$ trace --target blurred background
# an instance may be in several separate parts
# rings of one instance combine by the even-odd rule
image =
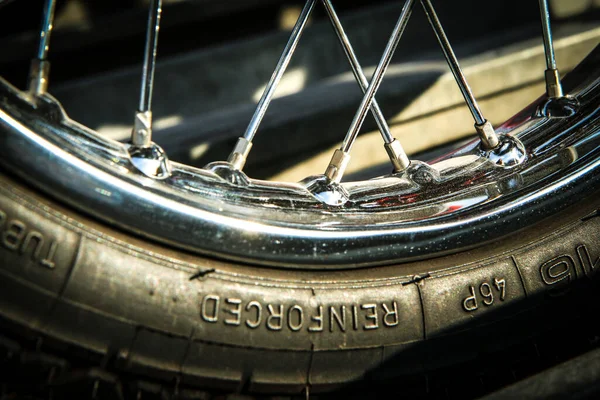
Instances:
[[[164,0],[154,95],[155,141],[165,148],[172,159],[200,166],[227,157],[237,137],[242,135],[304,3],[290,0]],[[116,140],[127,140],[138,100],[148,1],[139,0],[59,0],[50,54],[51,70],[50,93],[58,98],[72,118]],[[254,177],[294,181],[324,170],[333,148],[341,142],[362,96],[342,50],[322,8],[318,5],[258,135],[245,172]],[[432,1],[487,118],[497,125],[544,93],[540,18],[537,0],[482,1],[478,0]],[[450,75],[432,31],[418,2],[377,98],[396,135],[410,153],[426,159],[439,147],[461,142],[474,132],[473,122]],[[43,0],[0,0],[0,75],[21,89],[25,86],[29,61],[35,53]],[[402,7],[403,1],[339,0],[333,1],[368,77],[373,72]],[[570,71],[600,40],[600,0],[551,0],[557,59],[562,72]],[[386,154],[373,120],[369,116],[357,143],[349,169],[350,177],[370,177],[388,170]]]

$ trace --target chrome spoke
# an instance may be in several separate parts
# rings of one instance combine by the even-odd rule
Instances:
[[[152,141],[152,113],[151,108],[158,39],[162,9],[162,0],[152,0],[150,4],[143,65],[139,105],[135,117],[131,137],[131,145],[128,149],[131,162],[138,171],[151,178],[163,179],[171,176],[171,164],[164,150]]]
[[[440,21],[430,0],[420,0],[423,8],[439,42],[445,57],[472,115],[475,121],[475,127],[479,135],[485,149],[492,149],[498,146],[499,140],[491,123],[485,119],[480,109],[469,85],[462,71],[449,41],[444,31]]]
[[[331,1],[332,0],[322,0],[324,6],[335,31],[351,66],[352,71],[364,94],[367,92],[369,83],[359,62]],[[404,150],[398,141],[393,136],[382,112],[375,98],[373,98],[371,110],[385,143],[385,147],[396,172],[406,168],[410,163]]]
[[[228,158],[228,161],[233,169],[238,170],[242,170],[246,162],[247,157],[252,147],[252,142],[268,108],[278,85],[289,64],[307,24],[309,18],[315,6],[316,0],[308,0],[305,5],[293,29],[290,37],[279,60],[275,69],[264,91],[253,116],[243,136],[239,138],[234,149]]]
[[[33,59],[31,63],[29,79],[29,92],[34,95],[42,95],[47,92],[50,64],[47,58],[49,51],[50,38],[53,27],[56,0],[46,0],[43,13],[41,30],[40,31],[40,38],[37,55],[37,58]]]
[[[162,0],[152,0],[149,13],[147,29],[142,77],[140,99],[138,110],[135,115],[134,127],[132,132],[131,141],[132,145],[138,147],[147,147],[151,145],[152,141],[152,117],[151,106],[155,67],[162,6]]]
[[[549,9],[547,0],[539,0],[539,4],[542,24],[542,34],[547,68],[545,72],[546,89],[548,97],[554,98],[563,96],[563,89],[560,81],[560,77],[555,58],[553,43],[553,39],[551,30]]]
[[[331,160],[326,170],[325,175],[330,181],[338,183],[341,181],[345,170],[350,159],[349,153],[369,110],[372,106],[375,94],[379,88],[388,67],[409,19],[412,11],[414,0],[407,0],[404,5],[399,18],[384,51],[383,55],[374,73],[371,81],[343,142],[340,148],[335,151]],[[390,143],[398,150],[402,150],[397,140]]]

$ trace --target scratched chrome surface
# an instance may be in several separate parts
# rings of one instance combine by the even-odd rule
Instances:
[[[600,91],[600,50],[598,46],[580,66],[564,79],[564,88],[572,99],[566,104],[550,103],[543,97],[496,129],[498,133],[522,144],[526,151],[521,163],[507,167],[514,159],[511,149],[502,154],[484,154],[477,140],[428,164],[416,161],[403,173],[360,182],[349,182],[333,187],[319,177],[310,177],[299,183],[279,183],[254,180],[222,167],[205,171],[172,162],[171,175],[163,179],[151,179],[134,168],[126,145],[106,139],[68,118],[57,101],[49,97],[35,102],[5,82],[0,80],[0,166],[54,197],[86,213],[135,233],[192,251],[250,263],[301,268],[323,267],[348,268],[412,260],[445,254],[478,245],[506,235],[551,215],[600,190]]]

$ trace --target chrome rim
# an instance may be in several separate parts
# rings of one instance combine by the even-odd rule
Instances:
[[[20,92],[2,80],[0,87],[0,166],[72,206],[105,221],[140,235],[192,251],[250,263],[301,268],[348,268],[421,259],[466,249],[501,237],[550,216],[599,190],[600,178],[598,173],[600,56],[599,47],[561,83],[551,55],[547,56],[547,94],[501,126],[492,127],[480,112],[429,1],[422,1],[472,112],[479,138],[428,164],[409,160],[391,134],[374,98],[379,84],[415,2],[408,0],[373,80],[369,85],[339,26],[337,31],[365,96],[344,143],[335,153],[326,172],[293,184],[249,179],[241,169],[278,79],[297,44],[305,22],[316,1],[308,1],[280,63],[251,123],[227,162],[214,162],[202,170],[171,162],[159,146],[152,142],[151,88],[161,1],[154,1],[150,14],[142,94],[130,144],[116,143],[69,119],[57,101],[45,92],[49,72],[45,57],[49,46],[45,41],[33,65],[30,91]],[[344,164],[362,121],[370,109],[376,116],[394,172],[380,178],[356,182],[342,182]],[[546,13],[541,0],[547,54],[551,53],[552,43]],[[339,23],[330,2],[323,0],[333,23]],[[52,13],[52,1],[48,1],[48,19]],[[52,25],[46,21],[43,28],[49,33]]]

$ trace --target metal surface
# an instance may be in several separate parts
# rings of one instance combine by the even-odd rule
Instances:
[[[549,69],[545,71],[546,90],[548,97],[552,98],[556,98],[563,97],[564,93],[563,92],[562,86],[560,82],[560,75],[558,69]]]
[[[400,143],[391,133],[388,125],[376,99],[374,98],[371,107],[371,111],[385,143],[385,148],[396,172],[402,171],[410,165],[410,161]],[[347,57],[357,82],[358,82],[363,93],[365,95],[369,87],[369,83],[358,60],[342,24],[336,13],[330,0],[323,0],[323,4],[335,31]]]
[[[152,93],[155,70],[158,39],[162,9],[162,0],[153,0],[150,6],[145,47],[140,100],[138,112],[146,112],[151,110]]]
[[[400,172],[405,169],[410,165],[410,161],[400,142],[395,138],[391,143],[385,143],[384,147],[392,163],[394,168],[394,172]]]
[[[149,178],[158,179],[166,179],[171,175],[172,167],[169,159],[164,150],[152,141],[152,113],[151,109],[158,39],[162,9],[162,0],[153,0],[150,5],[146,37],[139,108],[135,115],[134,123],[131,135],[131,144],[128,148],[131,163],[137,170]]]
[[[133,169],[127,146],[101,138],[90,130],[66,118],[58,104],[46,96],[34,108],[24,94],[4,83],[0,86],[0,165],[44,191],[85,212],[138,234],[190,250],[252,263],[307,268],[326,265],[346,268],[430,257],[475,246],[513,232],[553,214],[600,188],[598,149],[600,145],[598,98],[598,66],[600,49],[596,49],[569,77],[565,84],[569,94],[580,102],[580,111],[568,118],[549,118],[540,113],[544,98],[498,128],[500,134],[518,138],[528,153],[527,161],[509,169],[483,156],[476,141],[428,165],[414,161],[405,172],[368,181],[344,183],[331,189],[320,185],[320,192],[315,193],[315,177],[294,185],[252,180],[239,171],[224,169],[218,174],[173,163],[171,175],[162,180],[150,179]],[[322,200],[327,195],[341,199],[336,206]]]
[[[153,89],[155,70],[158,39],[162,9],[162,0],[153,0],[150,5],[143,64],[139,105],[135,117],[134,126],[132,131],[131,142],[134,147],[148,147],[152,145],[152,114],[151,110]]]
[[[228,159],[228,163],[230,164],[233,169],[238,170],[242,169],[252,148],[252,142],[244,138],[239,138],[231,154]]]
[[[368,111],[371,107],[376,93],[380,86],[386,71],[390,63],[396,48],[405,29],[411,14],[414,0],[407,0],[403,7],[397,22],[389,39],[383,54],[376,68],[369,86],[364,95],[360,105],[354,117],[342,144],[339,151],[344,153],[343,158],[336,150],[326,170],[325,174],[332,182],[339,183],[342,179],[345,168],[349,160],[349,154],[352,146],[356,139],[364,121]]]
[[[147,147],[151,145],[152,141],[152,111],[147,111],[145,112],[136,112],[135,117],[134,123],[131,135],[131,142],[134,146],[139,147]]]
[[[40,34],[40,40],[38,46],[38,51],[37,56],[38,60],[46,60],[49,50],[49,45],[51,33],[52,33],[56,0],[46,0],[45,3],[41,29]]]
[[[29,90],[32,95],[42,95],[47,91],[50,65],[47,59],[49,48],[50,39],[53,27],[56,0],[46,0],[45,2],[41,28],[40,31],[40,38],[38,46],[37,58],[32,60],[30,68],[29,79]]]
[[[394,138],[382,112],[375,98],[373,98],[371,108],[372,112],[385,143],[385,148],[395,171],[401,171],[408,167],[410,162],[406,154],[399,141]],[[354,75],[361,88],[364,95],[367,92],[369,83],[358,60],[349,40],[330,0],[322,0],[327,13],[351,66]]]
[[[516,167],[525,162],[527,158],[527,150],[519,139],[509,136],[500,136],[497,146],[489,150],[483,150],[482,155],[498,166],[509,168]]]
[[[547,0],[539,0],[539,4],[542,24],[542,34],[547,68],[545,72],[546,90],[548,97],[552,98],[563,97],[563,91],[560,79],[560,75],[557,67],[553,43],[553,38],[550,23],[550,14]]]
[[[476,130],[482,142],[482,145],[487,149],[493,149],[499,145],[500,141],[497,135],[493,126],[489,121],[486,121],[481,125],[477,123],[475,125]]]
[[[158,179],[165,179],[170,177],[172,169],[170,161],[162,148],[154,143],[151,143],[146,146],[131,146],[128,148],[131,164],[140,172],[149,178]]]
[[[554,52],[553,41],[550,24],[550,14],[547,0],[539,0],[539,4],[541,17],[542,27],[542,35],[544,46],[545,51],[546,63],[548,69],[557,69]]]
[[[278,85],[292,58],[310,16],[315,6],[316,0],[308,0],[305,5],[296,23],[289,39],[280,57],[276,67],[259,101],[254,114],[243,136],[247,142],[252,142],[274,95]],[[235,150],[230,155],[228,160],[235,169],[242,169],[245,163],[248,153],[240,153]],[[250,147],[246,147],[249,153]]]

